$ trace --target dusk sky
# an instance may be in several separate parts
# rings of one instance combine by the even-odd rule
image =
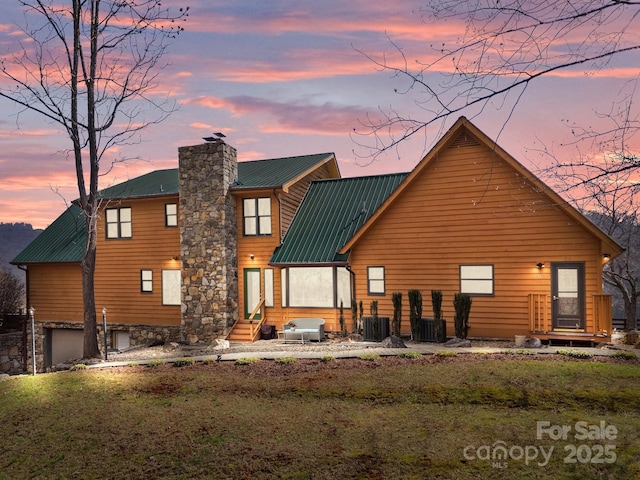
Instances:
[[[442,133],[439,125],[372,162],[369,149],[355,143],[372,144],[373,139],[352,134],[366,131],[362,124],[390,107],[409,118],[429,117],[416,104],[421,92],[400,93],[407,89],[407,81],[379,68],[362,53],[397,64],[400,59],[391,42],[400,47],[410,62],[435,55],[432,45],[455,45],[464,27],[455,21],[428,23],[420,15],[421,0],[380,1],[376,0],[328,0],[320,2],[285,0],[195,0],[182,3],[173,1],[167,3],[188,5],[191,11],[183,33],[172,44],[164,59],[170,64],[159,76],[159,90],[169,95],[180,108],[164,122],[143,132],[141,144],[126,147],[125,156],[143,158],[117,166],[99,181],[101,189],[155,169],[177,167],[177,147],[200,143],[213,132],[224,132],[227,143],[237,148],[239,161],[335,151],[343,177],[411,170]],[[561,71],[530,86],[505,126],[510,110],[496,101],[480,112],[469,111],[464,114],[498,143],[533,172],[540,166],[531,149],[563,143],[570,133],[565,122],[591,126],[598,121],[596,112],[608,111],[620,92],[630,89],[629,82],[638,78],[640,61],[637,53],[620,57],[598,71]],[[0,222],[27,222],[39,229],[48,226],[78,196],[72,157],[63,151],[70,145],[65,133],[34,114],[22,113],[8,101],[0,101]],[[23,38],[18,26],[24,22],[17,0],[4,0],[0,24],[0,58],[15,52]],[[457,115],[446,122],[445,129],[456,120]]]

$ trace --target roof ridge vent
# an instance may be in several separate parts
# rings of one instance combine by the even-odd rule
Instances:
[[[479,145],[479,142],[471,135],[466,131],[462,131],[458,136],[451,144],[448,148],[459,148],[477,146]]]

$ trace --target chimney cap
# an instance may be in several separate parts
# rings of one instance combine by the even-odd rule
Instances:
[[[213,133],[213,136],[207,137],[203,137],[203,141],[204,140],[208,142],[220,142],[224,143],[223,138],[227,138],[225,137],[227,136],[220,132],[217,132]]]

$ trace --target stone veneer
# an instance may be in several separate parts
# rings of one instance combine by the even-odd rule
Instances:
[[[156,343],[176,342],[180,340],[180,326],[170,326],[135,324],[107,323],[107,348],[112,349],[112,333],[116,331],[124,331],[129,333],[130,347],[147,346]],[[35,321],[36,337],[36,370],[41,373],[50,369],[56,365],[45,365],[45,329],[64,329],[83,330],[83,324],[76,322]],[[21,333],[16,339],[16,343],[12,345],[17,347],[22,359],[21,363],[25,363],[23,347],[26,351],[27,362],[24,370],[32,374],[33,363],[31,353],[32,348],[31,331],[31,325],[28,320],[26,346]],[[104,358],[104,335],[101,321],[97,326],[98,345],[101,357]],[[0,360],[4,359],[1,347],[0,350]],[[0,337],[0,347],[3,345]],[[14,351],[8,350],[10,354]]]
[[[179,148],[179,185],[182,269],[182,340],[188,343],[210,343],[215,339],[227,333],[238,317],[238,281],[236,207],[235,198],[229,193],[229,188],[237,179],[236,149],[221,141],[216,141],[199,145]]]
[[[0,373],[12,375],[20,374],[25,372],[25,357],[26,353],[25,348],[24,335],[21,331],[16,333],[8,333],[0,334]]]

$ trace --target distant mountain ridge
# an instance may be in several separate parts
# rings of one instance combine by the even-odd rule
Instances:
[[[0,223],[0,268],[10,268],[14,273],[19,274],[19,278],[24,279],[24,273],[16,267],[9,264],[21,251],[43,231],[42,229],[34,229],[31,224],[21,223]]]

